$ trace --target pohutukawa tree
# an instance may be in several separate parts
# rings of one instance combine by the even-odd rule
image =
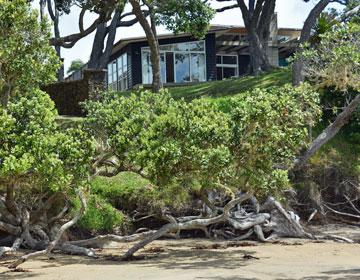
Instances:
[[[55,55],[53,49],[49,45],[50,33],[45,21],[38,24],[37,13],[30,11],[30,7],[24,6],[23,1],[8,1],[2,0],[0,8],[0,69],[0,98],[2,107],[6,108],[10,98],[24,93],[37,87],[41,84],[46,84],[55,79],[55,72],[59,66],[59,61]]]
[[[313,142],[308,149],[296,163],[297,168],[302,167],[314,153],[316,153],[319,149],[336,135],[339,131],[350,119],[355,111],[359,108],[360,100],[360,26],[356,23],[348,23],[344,25],[338,25],[331,31],[319,37],[321,41],[315,48],[311,47],[307,44],[303,45],[302,50],[296,57],[303,62],[303,70],[306,77],[313,82],[315,86],[322,88],[333,87],[350,98],[344,98],[347,100],[341,113],[335,119]]]
[[[339,21],[345,21],[355,12],[359,9],[360,4],[355,1],[351,0],[319,0],[310,12],[304,23],[298,43],[300,45],[308,42],[312,35],[313,28],[316,26],[317,20],[321,14],[326,8],[331,3],[337,3],[343,5],[351,9],[346,11],[343,16],[339,18]],[[292,68],[292,73],[293,85],[297,86],[304,81],[303,64],[301,59],[294,61]],[[309,2],[309,0],[302,0],[306,2]]]
[[[154,92],[157,92],[161,89],[162,85],[160,69],[160,52],[156,27],[159,24],[163,24],[170,30],[176,33],[181,32],[186,32],[191,34],[198,38],[200,38],[204,36],[209,26],[209,23],[212,18],[214,13],[209,4],[201,0],[181,0],[177,1],[173,0],[167,1],[163,0],[159,1],[149,0],[144,1],[136,0],[129,0],[133,10],[133,12],[141,25],[146,35],[150,50],[150,56],[152,68],[153,79],[152,83]],[[147,17],[151,18],[148,22]]]
[[[90,240],[76,241],[70,244],[90,247],[97,246],[105,241],[125,242],[143,239],[124,255],[125,259],[131,258],[134,253],[150,242],[166,234],[178,234],[183,230],[203,230],[207,236],[220,236],[241,240],[254,234],[260,240],[265,242],[277,236],[306,237],[306,233],[293,215],[283,209],[280,204],[273,199],[268,200],[262,207],[262,213],[255,196],[264,201],[269,194],[279,195],[289,186],[287,171],[273,169],[275,165],[291,164],[300,148],[306,146],[307,140],[306,125],[313,125],[319,113],[317,94],[308,87],[294,89],[288,86],[283,88],[247,93],[232,99],[219,107],[205,100],[197,100],[189,103],[172,99],[167,93],[162,92],[157,94],[148,92],[128,97],[103,96],[103,101],[88,102],[88,124],[96,136],[101,137],[103,145],[94,165],[94,173],[103,176],[115,176],[120,172],[129,171],[134,172],[148,179],[160,191],[171,192],[173,203],[179,203],[179,199],[196,193],[204,206],[200,209],[194,209],[194,216],[177,217],[169,210],[157,214],[168,223],[157,231],[126,237],[106,236],[96,237]],[[226,232],[220,228],[224,223],[230,226]],[[172,205],[167,205],[169,209],[173,209]]]
[[[88,67],[95,69],[102,69],[106,68],[114,43],[117,27],[131,26],[137,22],[136,18],[132,17],[133,13],[123,13],[126,1],[122,0],[96,1],[60,0],[40,0],[40,6],[41,18],[45,17],[45,9],[47,5],[48,14],[54,25],[54,36],[50,40],[50,44],[55,48],[60,59],[61,55],[61,48],[73,48],[77,42],[95,31],[95,37],[93,43],[92,50]],[[78,26],[79,32],[64,36],[60,34],[59,22],[62,14],[69,14],[73,9],[73,7],[80,7]],[[96,13],[98,16],[87,28],[84,24],[84,20],[88,12]],[[58,80],[63,79],[63,70],[58,75]]]
[[[45,21],[38,23],[38,14],[31,9],[25,0],[12,1],[0,0],[0,92],[2,102],[0,106],[0,231],[7,233],[7,238],[1,240],[0,255],[17,250],[20,246],[41,251],[22,257],[17,263],[40,254],[47,253],[56,248],[69,252],[92,255],[91,251],[59,242],[67,229],[77,222],[85,208],[85,198],[84,193],[89,177],[89,165],[92,158],[93,144],[89,136],[77,129],[59,131],[55,121],[57,114],[53,103],[47,94],[38,89],[42,84],[54,80],[59,63],[55,51],[48,43],[50,36],[49,28]],[[78,197],[83,205],[72,218],[68,210],[70,198]],[[64,218],[69,221],[65,223]]]

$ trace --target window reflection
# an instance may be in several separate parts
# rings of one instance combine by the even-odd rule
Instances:
[[[191,81],[198,82],[207,80],[206,79],[206,71],[205,54],[191,54]]]
[[[123,54],[117,59],[108,64],[107,71],[108,69],[108,88],[112,90],[117,90],[121,91],[129,89],[128,88],[128,67],[127,54]]]
[[[186,82],[190,81],[190,65],[189,54],[177,53],[175,55],[175,60],[176,78],[176,82],[178,83],[182,82]]]
[[[195,41],[193,42],[189,42],[165,45],[160,46],[160,58],[161,78],[163,83],[170,83],[175,81],[176,83],[189,82],[191,81],[196,82],[206,81],[206,66],[205,45],[205,41]],[[152,84],[152,70],[150,56],[150,50],[147,46],[142,49],[142,80],[143,84]]]

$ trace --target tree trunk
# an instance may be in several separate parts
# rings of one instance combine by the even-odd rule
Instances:
[[[249,2],[249,6],[246,6],[244,0],[237,0],[238,4],[241,11],[242,15],[248,35],[249,48],[251,68],[250,73],[256,76],[260,74],[262,71],[266,71],[271,68],[266,50],[268,45],[268,35],[270,31],[270,26],[271,20],[274,14],[275,4],[275,0],[258,0],[255,4],[255,1],[251,0]]]
[[[357,94],[347,107],[345,108],[343,112],[336,117],[335,121],[326,128],[313,142],[310,146],[308,150],[296,161],[294,169],[298,169],[305,165],[311,156],[317,152],[320,148],[334,137],[339,131],[350,119],[352,115],[357,109],[360,103],[360,94]]]
[[[93,69],[105,69],[109,61],[112,51],[115,39],[118,21],[120,20],[121,11],[117,10],[114,15],[112,20],[109,26],[107,26],[107,23],[102,23],[98,25],[93,43],[92,51],[91,54],[90,59],[88,63],[88,68]],[[105,45],[105,41],[107,35],[106,47]]]
[[[133,8],[133,12],[137,18],[143,29],[146,35],[147,40],[150,48],[151,54],[151,59],[153,75],[153,82],[152,84],[154,92],[158,92],[162,87],[160,67],[160,52],[154,22],[153,16],[151,20],[153,25],[150,25],[140,6],[139,1],[135,0],[129,0]]]
[[[315,26],[317,19],[330,2],[330,0],[322,0],[317,3],[317,4],[311,11],[308,16],[304,24],[299,41],[299,45],[304,43],[310,39],[311,35],[311,31],[314,26]],[[294,86],[298,86],[304,81],[303,68],[303,62],[300,60],[293,62],[292,71],[292,82]]]
[[[98,69],[100,65],[100,62],[102,54],[104,47],[104,42],[107,32],[107,28],[106,23],[100,23],[97,27],[93,43],[92,50],[88,64],[88,68],[91,69]]]
[[[263,46],[263,44],[260,39],[258,35],[253,31],[251,32],[250,32],[248,36],[249,44],[249,48],[251,67],[251,73],[256,76],[258,76],[263,70],[265,71],[269,69],[270,65],[269,61],[267,57],[266,51]]]

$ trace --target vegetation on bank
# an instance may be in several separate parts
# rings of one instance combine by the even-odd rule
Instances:
[[[207,102],[211,103],[222,111],[228,113],[231,109],[231,104],[234,100],[243,98],[247,95],[252,95],[256,94],[257,90],[267,90],[271,93],[271,88],[276,88],[289,82],[290,78],[290,72],[286,69],[280,69],[273,72],[263,74],[259,77],[247,77],[180,87],[176,87],[168,89],[171,96],[177,99],[184,98],[189,101],[200,98],[203,102]],[[330,175],[326,175],[326,170],[336,168],[341,174],[340,179],[349,178],[360,178],[360,138],[357,132],[358,127],[357,114],[351,121],[349,125],[345,126],[344,130],[328,143],[322,147],[318,153],[311,159],[308,171],[308,175],[310,180],[316,181],[317,188],[324,188],[330,184],[333,179]],[[104,199],[114,207],[129,213],[135,209],[143,209],[143,206],[149,207],[156,205],[159,201],[160,193],[156,191],[156,187],[152,186],[149,181],[134,173],[130,172],[122,172],[113,178],[101,177],[97,177],[92,184],[92,192]],[[312,138],[316,137],[333,117],[333,114],[325,113],[323,119],[312,131]],[[86,119],[61,117],[58,121],[67,127],[72,123],[77,125],[86,121]],[[333,92],[332,98],[327,97],[327,103],[333,100],[334,104],[340,101]],[[83,226],[88,229],[93,229],[93,227],[84,223]],[[296,187],[301,187],[303,183],[293,185]],[[319,184],[319,177],[325,183]],[[162,202],[166,198],[162,195]],[[116,97],[123,94],[117,93]],[[323,96],[328,95],[324,91]],[[309,185],[309,180],[305,184]]]

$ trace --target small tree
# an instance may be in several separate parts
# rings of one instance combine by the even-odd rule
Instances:
[[[68,70],[67,69],[67,74],[70,74],[77,71],[82,70],[83,66],[84,66],[84,62],[80,59],[75,59],[77,60],[72,61],[70,66]]]
[[[258,237],[264,241],[261,226],[269,216],[255,211],[254,216],[242,216],[242,220],[237,220],[241,214],[235,217],[232,211],[233,207],[245,199],[250,199],[250,195],[236,195],[245,192],[264,198],[270,195],[280,195],[289,185],[287,171],[276,169],[275,166],[285,166],[293,162],[300,149],[306,146],[308,140],[306,127],[313,125],[319,114],[318,95],[311,88],[306,86],[294,89],[290,86],[268,90],[259,90],[236,97],[218,105],[202,99],[187,103],[182,100],[174,100],[166,93],[157,94],[146,92],[128,97],[104,96],[104,101],[88,102],[88,124],[97,137],[102,136],[103,149],[96,162],[95,169],[96,174],[107,176],[114,176],[120,172],[127,171],[135,172],[148,179],[159,189],[170,193],[173,203],[177,203],[182,194],[198,193],[206,206],[206,211],[199,216],[174,218],[168,212],[162,217],[170,223],[129,250],[125,257],[129,257],[143,246],[167,233],[184,230],[203,229],[206,233],[209,225],[227,222],[239,231],[251,229],[250,235],[254,232],[252,228],[255,224]],[[295,236],[305,236],[301,227],[279,222],[280,234]],[[208,198],[210,193],[217,194],[216,201]],[[225,206],[217,201],[229,202]],[[287,216],[287,223],[293,220]],[[92,242],[84,241],[84,245]],[[246,218],[253,219],[250,223]],[[225,192],[225,197],[220,194]]]
[[[59,68],[59,62],[55,52],[49,44],[50,36],[49,28],[45,21],[38,23],[38,15],[36,11],[32,10],[26,2],[22,0],[9,1],[7,0],[0,0],[0,99],[2,107],[6,107],[11,96],[20,95],[24,94],[32,89],[55,80],[56,75],[54,71]]]

